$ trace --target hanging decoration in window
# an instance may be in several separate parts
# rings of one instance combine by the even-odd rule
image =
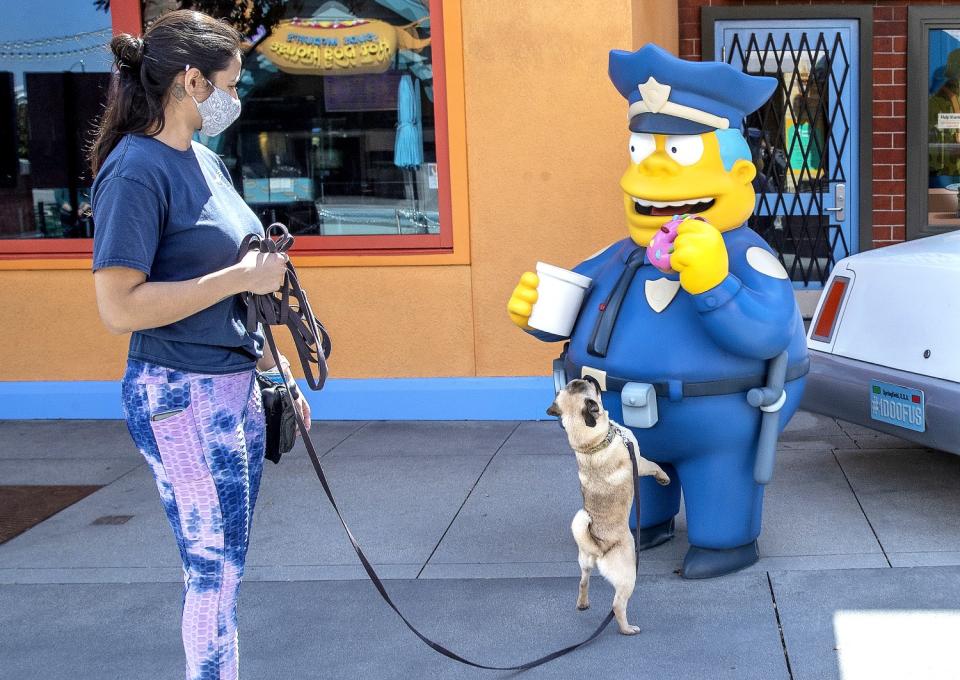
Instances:
[[[388,70],[396,57],[398,49],[419,51],[430,45],[430,38],[419,38],[413,30],[419,21],[403,26],[395,26],[383,21],[362,19],[335,21],[324,20],[292,19],[280,23],[268,38],[259,45],[258,50],[283,72],[294,74],[327,75],[353,75],[369,73],[382,73]]]

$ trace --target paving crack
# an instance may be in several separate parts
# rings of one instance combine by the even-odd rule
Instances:
[[[463,501],[434,547],[430,554],[417,574],[416,579],[420,579],[426,567],[434,555],[468,500],[472,494],[480,480],[496,456],[510,439],[522,423],[522,421],[518,421],[510,432],[504,439],[491,456],[471,486]]]
[[[770,573],[766,572],[769,590],[777,624],[782,648],[789,679],[793,680],[793,674],[785,639],[783,628]]]
[[[839,458],[835,449],[833,449],[832,454],[860,509],[865,519],[881,550],[888,567],[892,568],[892,564],[886,551],[856,492]]]
[[[367,421],[347,434],[335,444],[329,448],[323,453],[318,456],[319,459],[323,459],[346,441],[369,426],[374,421]]]

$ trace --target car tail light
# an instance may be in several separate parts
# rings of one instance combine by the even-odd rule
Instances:
[[[836,327],[839,312],[850,283],[850,277],[834,276],[827,292],[819,314],[813,326],[812,339],[823,342],[831,342]]]

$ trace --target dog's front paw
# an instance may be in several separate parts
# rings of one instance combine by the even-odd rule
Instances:
[[[635,635],[641,632],[640,626],[629,625],[624,628],[620,628],[620,633],[624,635]]]
[[[670,485],[671,481],[669,477],[666,473],[661,470],[655,474],[655,478],[658,483],[663,486]]]
[[[582,611],[586,610],[590,608],[590,604],[589,600],[585,600],[581,601],[579,599],[576,606],[578,610]]]

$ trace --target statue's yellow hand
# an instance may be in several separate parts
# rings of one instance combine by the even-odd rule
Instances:
[[[536,273],[527,271],[522,275],[508,302],[507,309],[511,320],[519,327],[526,330],[530,328],[528,324],[532,309],[538,298],[537,288],[539,284],[539,278]]]
[[[679,272],[681,285],[689,294],[700,294],[718,285],[725,279],[729,272],[728,254],[721,232],[711,225],[703,221],[690,219],[679,226],[674,244],[674,250],[670,258],[671,267]]]

